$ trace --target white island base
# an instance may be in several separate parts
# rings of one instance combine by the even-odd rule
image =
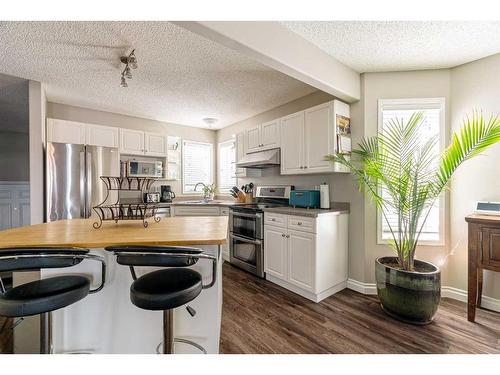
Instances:
[[[52,340],[54,353],[67,353],[154,354],[158,345],[163,339],[163,311],[151,311],[140,309],[130,302],[130,286],[133,281],[128,267],[117,264],[115,255],[100,249],[90,252],[105,257],[107,263],[106,282],[104,288],[99,292],[89,295],[81,301],[52,313]],[[186,310],[186,306],[182,306],[174,310],[174,336],[190,340],[204,347],[209,354],[218,354],[222,308],[222,260],[219,247],[215,246],[198,246],[207,253],[218,256],[217,281],[212,288],[204,289],[199,296],[188,304],[198,312],[193,318]],[[80,274],[93,275],[92,289],[100,283],[100,263],[86,260],[74,267],[54,270],[48,269],[42,270],[42,277],[66,274]],[[203,285],[210,283],[212,271],[212,261],[201,259],[191,268],[203,274]],[[201,353],[198,349],[183,343],[175,343],[175,353]],[[138,277],[159,267],[135,267]]]

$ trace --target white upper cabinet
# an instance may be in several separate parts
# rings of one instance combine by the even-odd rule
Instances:
[[[87,125],[86,130],[86,143],[90,145],[118,148],[119,142],[119,129],[117,128],[97,125]]]
[[[287,116],[281,119],[281,174],[298,174],[302,173],[304,165],[303,158],[304,136],[304,112],[303,111]]]
[[[154,155],[163,156],[167,154],[167,141],[166,137],[160,134],[146,132],[144,137],[145,141],[145,147],[144,147],[146,155]]]
[[[304,174],[338,172],[349,172],[348,168],[324,160],[325,156],[337,152],[336,117],[341,116],[350,117],[349,108],[347,104],[334,100],[334,101],[316,106],[292,115],[287,116],[281,119],[281,174]]]
[[[71,144],[83,144],[97,146],[118,148],[118,139],[119,129],[114,127],[103,126],[70,121],[47,118],[47,141],[50,142],[66,143]]]
[[[333,114],[333,104],[327,103],[305,110],[304,157],[304,167],[308,173],[332,172],[332,164],[328,161],[324,160],[325,155],[335,153],[335,148]]]
[[[249,153],[271,149],[280,147],[280,141],[279,120],[275,120],[247,129],[245,133],[246,143],[246,153]]]
[[[66,143],[75,144],[86,144],[86,124],[84,123],[63,120],[47,118],[47,141],[50,142]]]
[[[280,147],[280,137],[279,124],[279,120],[273,120],[275,121],[268,122],[261,125],[261,150],[265,150]]]
[[[236,155],[236,162],[238,163],[244,156],[246,152],[245,151],[245,132],[241,132],[237,134],[236,135],[235,141]],[[245,177],[246,175],[246,168],[236,168],[235,171],[235,176],[238,177]]]
[[[145,133],[142,131],[127,129],[120,129],[120,152],[127,154],[139,154],[143,155],[145,150],[144,144],[145,140]]]
[[[246,146],[246,153],[257,152],[255,151],[260,151],[261,147],[260,134],[260,125],[246,130],[245,134]]]

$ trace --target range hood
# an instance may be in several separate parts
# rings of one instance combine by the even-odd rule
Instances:
[[[280,149],[272,149],[265,151],[261,151],[245,155],[236,165],[237,168],[250,168],[261,169],[280,165]]]

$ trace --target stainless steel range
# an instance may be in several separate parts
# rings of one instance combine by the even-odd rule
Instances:
[[[230,256],[230,263],[236,266],[260,277],[264,277],[264,215],[263,208],[288,205],[288,200],[293,186],[274,185],[256,186],[256,202],[251,204],[234,206],[230,208],[229,219],[230,232],[229,236]]]

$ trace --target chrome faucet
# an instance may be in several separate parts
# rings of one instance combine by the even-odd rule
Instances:
[[[204,187],[202,188],[206,188],[206,184],[202,183],[204,182],[200,182],[196,184],[194,188],[194,191],[196,191],[198,186],[201,185]]]

